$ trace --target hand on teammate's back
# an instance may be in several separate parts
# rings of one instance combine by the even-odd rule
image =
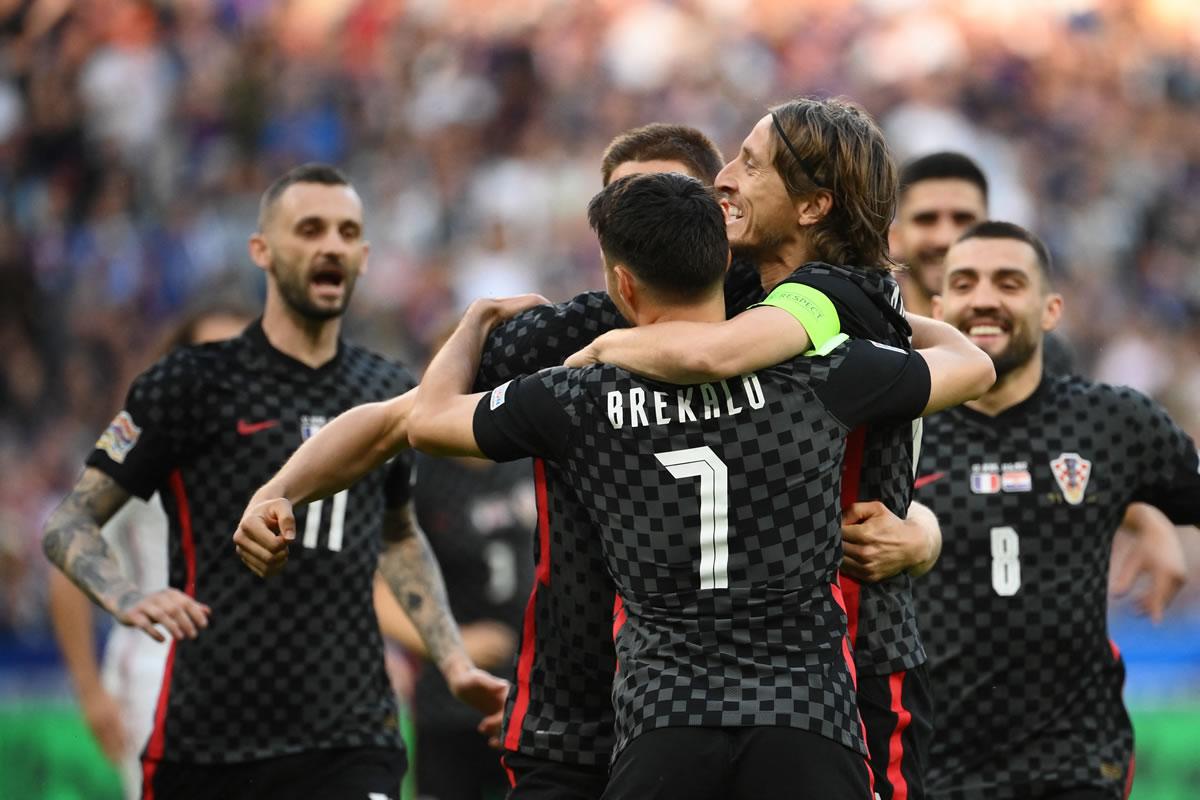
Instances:
[[[276,498],[260,502],[251,502],[245,512],[233,537],[238,556],[247,567],[261,577],[268,577],[279,573],[286,564],[288,556],[288,545],[296,537],[296,523],[291,502],[284,498]]]
[[[473,317],[485,323],[489,328],[504,322],[532,308],[542,305],[549,305],[549,300],[540,294],[532,293],[497,298],[483,298],[473,301],[465,313],[464,317]]]
[[[895,515],[880,501],[854,503],[843,512],[843,542],[844,558],[842,570],[854,578],[862,581],[875,582],[891,577],[927,560],[931,544],[923,529]]]
[[[113,614],[121,624],[142,630],[156,641],[162,642],[167,639],[156,629],[156,625],[162,625],[174,639],[195,639],[201,630],[207,627],[210,608],[177,589],[168,588],[143,596],[134,596]]]

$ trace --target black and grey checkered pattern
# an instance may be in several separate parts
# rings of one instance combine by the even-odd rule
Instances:
[[[382,645],[372,603],[372,582],[382,545],[380,530],[385,506],[408,500],[409,458],[401,458],[368,476],[343,496],[322,502],[319,525],[307,519],[315,505],[298,511],[298,537],[283,575],[264,581],[242,566],[230,541],[248,497],[273,474],[316,426],[357,404],[392,397],[415,385],[408,371],[362,349],[341,342],[336,358],[319,369],[309,368],[271,348],[257,322],[236,340],[178,350],[137,378],[125,408],[143,432],[120,464],[101,448],[87,460],[139,495],[159,491],[170,520],[170,586],[184,590],[194,569],[195,596],[212,607],[210,626],[195,640],[175,643],[161,747],[152,743],[150,757],[199,763],[238,762],[316,749],[365,746],[400,747],[395,703],[384,668]]]
[[[540,524],[547,526],[546,548],[535,535],[535,561],[548,580],[538,583],[526,611],[516,677],[508,697],[502,740],[508,748],[557,762],[594,766],[607,764],[613,748],[613,713],[610,696],[615,664],[611,634],[615,591],[607,574],[598,536],[590,535],[591,524],[574,491],[555,464],[545,463],[542,468],[545,503],[539,508]],[[627,325],[605,292],[590,292],[558,305],[535,308],[501,325],[490,335],[483,353],[476,389],[489,389],[515,377],[558,365],[603,332]]]
[[[901,573],[883,581],[859,584],[859,607],[854,649],[855,666],[861,675],[888,674],[912,668],[924,662],[926,655],[918,629],[912,596],[912,583],[908,573]],[[838,309],[842,331],[853,337],[868,338],[902,347],[909,345],[909,331],[878,311],[886,304],[902,315],[903,307],[898,285],[888,272],[853,269],[812,262],[789,277],[788,281],[815,286],[831,298]],[[866,430],[856,498],[850,500],[878,500],[903,519],[912,500],[914,433],[919,436],[920,424],[872,425]],[[848,295],[837,290],[837,284],[826,280],[826,276],[860,286],[876,307],[846,303]]]
[[[605,559],[629,617],[617,632],[617,679],[612,693],[617,712],[617,751],[642,732],[669,726],[788,726],[808,730],[865,753],[845,651],[845,617],[834,588],[840,558],[840,469],[847,431],[814,393],[844,361],[845,346],[829,359],[803,359],[759,373],[765,404],[754,409],[742,380],[712,387],[723,413],[706,420],[696,398],[697,422],[676,422],[677,391],[703,393],[650,382],[608,365],[584,371],[552,369],[535,378],[555,393],[576,421],[563,466],[603,538]],[[701,514],[706,503],[728,516],[728,587],[701,588]],[[673,477],[658,457],[706,447],[705,464],[716,458],[727,469],[728,502],[704,499],[701,479]],[[634,426],[629,398],[632,391],[645,391],[649,420],[657,419],[652,404],[658,391],[673,423]],[[614,393],[625,398],[626,418],[618,430],[610,420]]]
[[[417,453],[416,472],[419,478],[413,491],[417,519],[440,566],[452,612],[460,627],[484,620],[500,622],[519,632],[521,628],[522,615],[533,578],[533,540],[530,535],[535,513],[534,483],[525,463],[487,464],[483,461],[433,457]],[[441,672],[429,664],[421,670],[413,695],[414,710],[421,730],[474,731],[479,715],[475,710],[453,697]],[[488,670],[511,681],[511,665],[506,664]]]
[[[917,498],[931,507],[941,521],[944,543],[938,566],[915,584],[917,606],[929,655],[936,724],[928,778],[931,796],[942,800],[1027,798],[1070,787],[1096,787],[1115,799],[1123,797],[1132,750],[1132,732],[1121,699],[1124,670],[1106,629],[1106,584],[1112,538],[1131,499],[1149,499],[1171,508],[1173,499],[1197,508],[1196,447],[1157,406],[1130,389],[1099,385],[1072,377],[1046,377],[1032,397],[992,418],[962,407],[927,418]],[[1066,454],[1061,471],[1067,488],[1083,486],[1077,504],[1055,476],[1051,463]]]

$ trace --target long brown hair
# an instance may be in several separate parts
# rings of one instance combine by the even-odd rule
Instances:
[[[799,98],[769,108],[773,118],[772,139],[774,145],[773,162],[792,198],[808,197],[818,190],[828,190],[833,200],[831,209],[811,230],[811,242],[816,259],[839,265],[891,269],[894,265],[888,251],[888,229],[894,216],[897,199],[897,168],[881,131],[869,114],[858,105],[844,98]]]

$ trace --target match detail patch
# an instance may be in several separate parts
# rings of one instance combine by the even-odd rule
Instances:
[[[127,411],[122,410],[112,421],[96,443],[96,448],[104,451],[115,463],[123,464],[127,456],[137,443],[142,432],[141,428],[136,425]]]
[[[503,405],[506,399],[506,393],[512,381],[511,380],[495,388],[491,393],[489,404],[489,410],[493,411]]]

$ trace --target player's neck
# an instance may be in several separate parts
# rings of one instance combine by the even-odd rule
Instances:
[[[965,403],[968,408],[993,417],[1029,398],[1036,390],[1042,379],[1043,371],[1043,357],[1041,345],[1027,363],[1000,377],[989,391],[976,400]]]
[[[760,282],[764,292],[769,292],[800,267],[814,258],[814,254],[805,240],[799,240],[783,244],[776,251],[757,261],[756,267],[760,277]]]
[[[686,304],[647,304],[636,312],[635,325],[640,326],[671,321],[707,322],[722,322],[726,320],[725,303],[723,293],[718,292],[706,299]]]
[[[318,368],[336,357],[341,321],[340,317],[324,320],[311,320],[291,309],[281,298],[269,292],[263,318],[263,331],[271,346],[288,356],[312,368]]]
[[[899,281],[904,308],[907,312],[916,314],[921,316],[932,317],[932,296],[927,294],[916,279],[912,276],[911,272],[901,272]]]

